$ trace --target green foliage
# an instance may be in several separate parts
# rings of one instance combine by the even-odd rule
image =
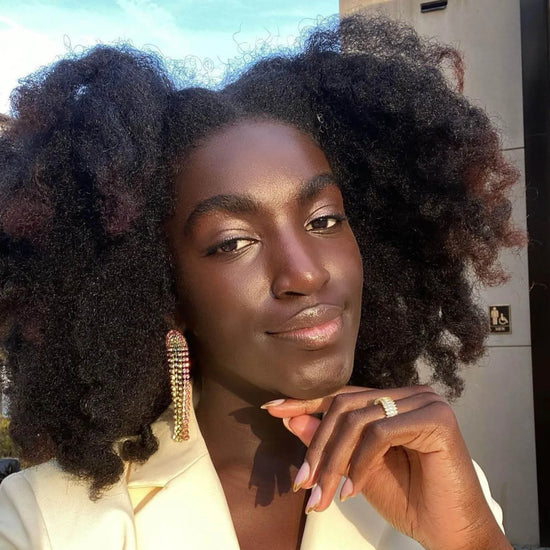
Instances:
[[[0,415],[0,457],[18,457],[18,452],[9,435],[9,419]]]

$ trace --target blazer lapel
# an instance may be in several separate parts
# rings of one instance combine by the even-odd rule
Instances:
[[[170,407],[153,426],[153,432],[160,442],[159,450],[143,465],[132,465],[128,473],[128,489],[143,487],[158,487],[159,491],[135,513],[136,538],[140,541],[140,550],[152,550],[178,548],[209,550],[239,550],[238,542],[222,487],[199,429],[193,409],[189,423],[190,437],[188,441],[176,442],[172,440],[172,411]]]
[[[308,516],[301,545],[301,550],[332,550],[336,548],[347,548],[355,550],[394,550],[398,548],[402,550],[422,550],[422,546],[414,540],[402,534],[391,526],[372,506],[361,494],[356,497],[341,503],[336,497],[327,510],[321,513],[313,513]],[[340,495],[338,490],[335,495]]]
[[[131,464],[127,473],[128,488],[158,488],[158,492],[135,513],[134,522],[140,550],[187,548],[191,550],[239,550],[238,541],[223,489],[192,410],[189,426],[190,440],[178,443],[172,440],[172,410],[170,407],[153,425],[153,431],[160,443],[158,451],[144,464]],[[399,534],[377,513],[366,499],[359,496],[342,503],[336,499],[327,510],[321,513],[312,513],[307,517],[300,550],[333,550],[337,548],[351,548],[355,550],[390,550],[397,547],[411,550],[421,548],[417,543]]]
[[[171,481],[154,496],[135,516],[136,534],[140,544],[140,550],[152,550],[178,548],[209,550],[238,550],[239,546],[223,490],[209,457],[205,455],[197,460],[188,470]]]
[[[337,548],[348,548],[356,550],[380,550],[378,543],[385,529],[388,525],[385,521],[361,495],[341,503],[335,499],[326,510],[320,513],[310,513],[307,518],[301,545],[301,550],[333,550]]]

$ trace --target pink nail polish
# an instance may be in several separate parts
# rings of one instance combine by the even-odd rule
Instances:
[[[277,399],[265,403],[259,408],[265,409],[276,406],[280,405],[286,401],[286,399]]]
[[[293,491],[296,492],[302,488],[302,484],[309,478],[310,472],[310,467],[307,461],[304,462],[298,471],[295,478],[293,487]]]
[[[353,484],[350,478],[347,478],[342,486],[340,493],[340,501],[343,502],[349,498],[353,494],[354,490]]]
[[[321,500],[322,495],[322,491],[318,484],[313,489],[306,505],[306,515],[316,510],[316,508],[319,504]]]

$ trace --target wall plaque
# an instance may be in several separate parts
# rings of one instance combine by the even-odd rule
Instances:
[[[511,305],[489,305],[489,319],[490,333],[496,333],[500,334],[507,333],[511,333]]]

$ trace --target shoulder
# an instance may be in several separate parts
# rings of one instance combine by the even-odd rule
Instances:
[[[36,497],[31,484],[27,477],[27,471],[22,471],[6,477],[0,485],[0,550],[7,550],[47,550],[51,549],[48,536]]]
[[[50,504],[63,502],[65,495],[73,497],[77,494],[88,494],[86,485],[73,476],[64,472],[53,460],[37,466],[25,469],[17,473],[6,477],[0,486],[1,504],[19,507],[25,510],[34,509],[38,512]],[[35,507],[22,506],[23,504],[28,505],[31,500]]]
[[[133,513],[126,486],[122,480],[106,491],[99,500],[93,501],[89,498],[87,483],[63,471],[54,460],[9,476],[0,485],[0,550],[63,550],[67,548],[90,550],[101,547],[105,550],[115,549],[134,550]]]

